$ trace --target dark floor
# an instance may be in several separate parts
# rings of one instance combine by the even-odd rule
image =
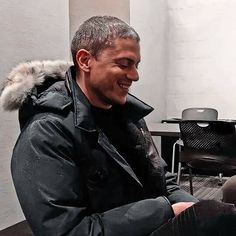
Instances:
[[[200,200],[211,199],[213,199],[221,201],[222,197],[221,187],[219,184],[219,177],[217,176],[197,176],[193,177],[193,195]],[[181,179],[180,184],[181,188],[189,192],[189,184],[188,175],[185,175],[181,177]],[[223,179],[223,184],[227,179],[225,176]]]

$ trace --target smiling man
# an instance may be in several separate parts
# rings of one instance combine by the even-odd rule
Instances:
[[[175,177],[165,170],[166,164],[159,155],[143,118],[154,109],[130,94],[129,90],[133,82],[139,81],[138,66],[140,59],[139,37],[136,31],[126,23],[115,17],[107,16],[96,16],[87,20],[80,26],[73,39],[71,49],[74,65],[69,68],[70,64],[59,61],[54,62],[50,61],[24,63],[12,70],[4,84],[1,95],[2,106],[7,110],[19,109],[19,118],[21,133],[14,148],[12,160],[12,175],[17,194],[25,216],[35,235],[52,236],[68,235],[91,236],[147,236],[174,217],[198,201],[192,196],[180,189],[175,182]]]

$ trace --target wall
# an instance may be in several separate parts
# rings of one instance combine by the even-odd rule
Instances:
[[[139,68],[140,76],[140,80],[132,86],[132,93],[136,95],[155,108],[155,110],[145,119],[148,121],[161,121],[166,116],[166,101],[165,97],[166,91],[166,84],[165,80],[166,74],[166,57],[168,20],[166,16],[166,0],[149,0],[145,1],[139,0],[130,0],[130,23],[137,31],[140,35],[141,39],[141,54],[142,60]]]
[[[138,97],[153,107],[154,111],[146,117],[146,122],[159,122],[166,117],[166,69],[167,71],[166,64],[167,34],[168,24],[166,0],[149,0],[145,1],[139,0],[130,0],[130,24],[134,27],[141,37],[141,62],[139,68],[140,79],[137,83],[133,83],[131,92]],[[160,137],[154,137],[154,141],[160,153],[161,151],[161,144]]]
[[[0,83],[15,65],[23,61],[39,59],[69,59],[69,31],[68,2],[64,0],[43,0],[39,1],[25,0],[1,0],[0,5],[0,20],[1,24],[0,29],[0,56]],[[13,146],[18,135],[19,131],[16,112],[11,113],[0,110],[0,162],[0,230],[8,226],[18,222],[24,218],[17,200],[13,186],[10,171],[10,160]]]
[[[166,95],[167,103],[167,117],[180,117],[183,109],[187,107],[213,107],[219,110],[219,118],[231,118],[236,119],[235,99],[236,83],[236,69],[235,65],[236,59],[236,49],[235,45],[236,37],[236,17],[235,13],[236,5],[236,0],[230,0],[226,1],[222,0],[168,0],[168,16],[169,20],[168,45],[168,55],[167,84],[167,91]]]

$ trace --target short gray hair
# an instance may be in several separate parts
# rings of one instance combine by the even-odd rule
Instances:
[[[123,21],[116,17],[110,16],[93,16],[84,22],[79,28],[75,34],[72,41],[71,46],[71,51],[74,64],[77,66],[76,59],[76,53],[81,49],[85,49],[90,52],[94,57],[98,56],[99,52],[107,48],[112,47],[112,43],[114,39],[119,38],[129,38],[133,39],[138,42],[141,40],[137,32],[129,25]]]

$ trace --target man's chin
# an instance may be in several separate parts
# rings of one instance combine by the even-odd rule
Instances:
[[[113,105],[124,105],[125,104],[127,100],[127,95],[126,97],[122,99],[118,99],[113,101]]]
[[[115,105],[124,105],[126,103],[127,99],[127,95],[125,96],[115,97],[111,98],[110,96],[110,98],[106,98],[106,103],[112,105],[112,106]]]

